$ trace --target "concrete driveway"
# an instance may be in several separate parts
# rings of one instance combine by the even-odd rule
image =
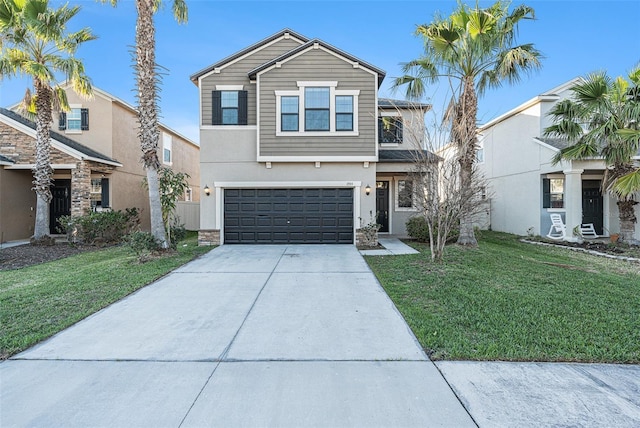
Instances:
[[[407,326],[354,246],[293,245],[285,246],[222,246],[119,302],[0,365],[0,426],[200,427],[205,426],[254,427],[377,427],[476,426],[434,365],[426,357]]]

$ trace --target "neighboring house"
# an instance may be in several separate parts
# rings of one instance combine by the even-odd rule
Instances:
[[[530,233],[544,236],[548,234],[551,226],[550,213],[560,213],[567,228],[567,236],[571,238],[573,229],[580,224],[593,223],[599,236],[619,232],[618,210],[615,198],[601,192],[601,186],[605,170],[605,164],[602,159],[564,161],[556,165],[552,164],[552,159],[560,149],[567,145],[566,141],[543,137],[544,130],[552,124],[552,119],[546,115],[556,103],[571,96],[570,89],[580,78],[576,78],[532,99],[479,127],[479,149],[478,153],[479,169],[490,183],[491,205],[490,226],[494,230],[523,235]],[[636,228],[636,239],[640,238],[640,228]],[[636,208],[636,215],[640,218],[640,209]]]
[[[71,110],[65,113],[54,112],[54,125],[51,132],[51,162],[54,170],[50,216],[51,233],[57,233],[58,219],[64,215],[81,215],[92,210],[138,208],[141,213],[141,228],[149,229],[148,191],[141,185],[146,174],[140,161],[141,155],[137,134],[137,117],[135,107],[95,87],[94,96],[90,101],[81,99],[71,90],[66,91]],[[11,110],[0,109],[0,242],[30,238],[33,233],[36,197],[32,189],[32,168],[35,162],[35,124]],[[190,190],[180,199],[198,201],[200,193],[199,182],[199,145],[161,124],[159,154],[164,165],[189,174]]]
[[[285,29],[192,75],[191,80],[199,87],[201,184],[205,194],[201,201],[200,240],[201,244],[239,243],[357,243],[357,230],[379,219],[383,233],[405,234],[405,220],[416,211],[410,181],[406,176],[412,164],[411,150],[422,149],[404,139],[400,121],[393,121],[392,117],[404,115],[391,102],[378,99],[378,89],[385,75],[384,71],[318,39],[311,40],[297,33]],[[420,105],[424,112],[429,106]]]

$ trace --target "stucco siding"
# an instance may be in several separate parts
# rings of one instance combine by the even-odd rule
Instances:
[[[355,68],[352,64],[321,49],[310,49],[302,54],[283,63],[280,68],[273,68],[259,75],[258,80],[260,94],[260,156],[375,156],[376,145],[375,134],[377,112],[376,99],[377,84],[375,75],[360,68]],[[276,136],[276,90],[298,90],[297,81],[338,81],[337,90],[359,90],[357,115],[359,123],[357,136],[339,136],[328,133],[324,136]],[[305,109],[301,104],[300,109]]]
[[[251,84],[247,72],[293,49],[301,44],[296,40],[291,38],[287,39],[282,38],[273,43],[258,50],[230,65],[222,68],[220,73],[210,73],[201,79],[201,115],[202,125],[212,125],[212,91],[216,90],[216,85],[244,85],[244,90],[248,90],[248,125],[256,125],[256,86],[252,82]]]

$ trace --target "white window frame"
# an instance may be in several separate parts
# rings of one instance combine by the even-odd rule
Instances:
[[[162,154],[162,160],[164,165],[169,165],[170,167],[173,163],[172,139],[172,138],[171,134],[164,132],[162,132],[162,145],[163,149]],[[169,150],[169,162],[165,161],[165,150]]]
[[[392,117],[402,122],[403,130],[403,137],[404,135],[404,119],[401,113],[397,112],[381,112],[378,117],[378,121],[381,117]],[[379,142],[379,139],[383,136],[379,135],[378,138],[377,143],[382,147],[398,147],[401,145],[400,144],[404,143],[404,137],[402,142],[400,143],[383,143]],[[376,127],[378,127],[378,123],[376,121]]]
[[[70,104],[69,107],[70,109],[68,113],[66,113],[65,122],[66,120],[65,127],[65,134],[82,134],[82,104]],[[79,123],[79,129],[70,129],[69,124],[70,114],[73,110],[77,110],[80,112]]]
[[[415,186],[416,182],[412,179],[408,177],[394,177],[394,209],[399,212],[403,211],[408,212],[414,212],[418,211],[417,205],[416,190]],[[399,207],[399,183],[402,181],[413,181],[412,189],[413,193],[412,198],[412,207]]]
[[[347,90],[337,89],[338,81],[297,81],[298,90],[275,90],[276,102],[276,136],[286,136],[295,137],[306,136],[310,137],[327,136],[359,136],[358,109],[358,98],[361,90]],[[305,87],[328,87],[330,91],[329,131],[304,131],[305,127]],[[336,131],[336,107],[335,102],[336,96],[353,96],[353,131]],[[281,116],[281,98],[285,96],[298,96],[298,118],[299,122],[298,127],[299,131],[282,131]]]

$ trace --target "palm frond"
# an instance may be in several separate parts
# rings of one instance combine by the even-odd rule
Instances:
[[[632,196],[637,192],[640,191],[640,167],[632,172],[618,178],[613,184],[611,189],[618,197],[626,199]]]
[[[562,149],[554,156],[553,161],[554,164],[560,163],[563,160],[582,160],[597,157],[599,154],[598,147],[591,142],[587,141],[580,141],[573,145],[566,147]]]
[[[188,19],[188,10],[186,2],[183,0],[173,0],[172,11],[174,17],[179,24],[187,23]]]

